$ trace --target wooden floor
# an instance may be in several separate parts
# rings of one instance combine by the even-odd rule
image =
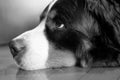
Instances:
[[[120,69],[118,68],[101,68],[89,69],[85,69],[74,67],[69,68],[57,69],[53,69],[55,70],[51,69],[40,70],[32,71],[28,71],[18,70],[20,69],[16,66],[15,62],[12,57],[9,51],[8,47],[0,47],[0,80],[120,80]]]

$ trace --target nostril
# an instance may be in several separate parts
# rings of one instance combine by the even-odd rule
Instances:
[[[9,47],[11,52],[14,58],[16,56],[18,51],[16,47],[14,46],[16,45],[14,41],[10,41],[12,42],[9,42]]]
[[[25,46],[23,42],[23,40],[17,40],[9,42],[9,47],[11,52],[14,58],[19,52],[20,52],[24,50]]]

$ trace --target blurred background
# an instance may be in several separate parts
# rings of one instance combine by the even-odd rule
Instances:
[[[52,0],[0,0],[0,45],[3,45],[7,43],[13,38],[17,36],[27,30],[31,29],[35,27],[39,24],[39,17],[41,13],[44,9]]]

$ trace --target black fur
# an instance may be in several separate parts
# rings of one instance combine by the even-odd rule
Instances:
[[[82,63],[80,62],[85,61],[87,66],[104,66],[110,67],[115,66],[119,66],[120,62],[119,58],[120,50],[120,2],[117,0],[58,0],[49,12],[47,16],[46,27],[45,31],[46,35],[50,42],[51,42],[56,45],[56,49],[67,50],[65,49],[72,51],[75,55],[77,59],[78,60],[77,65],[81,65]],[[64,24],[64,26],[63,28],[59,28],[60,24]],[[54,11],[54,13],[51,12]],[[54,14],[53,15],[53,16],[50,15]]]

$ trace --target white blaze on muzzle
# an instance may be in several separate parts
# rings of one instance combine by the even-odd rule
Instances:
[[[19,53],[18,56],[15,57],[16,61],[20,62],[19,63],[18,65],[22,68],[28,70],[32,70],[46,68],[46,62],[48,58],[49,50],[49,44],[47,38],[46,38],[44,33],[45,27],[45,20],[43,20],[35,29],[28,31],[22,34],[14,39],[12,40],[23,39],[26,47],[26,49],[25,53]]]

